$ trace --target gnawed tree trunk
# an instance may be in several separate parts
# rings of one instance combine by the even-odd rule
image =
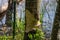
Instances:
[[[60,25],[59,27],[60,19],[60,0],[58,2],[58,3],[55,16],[54,23],[52,31],[51,40],[58,40],[57,37],[58,32]]]
[[[30,40],[28,36],[29,33],[31,33],[35,34],[37,32],[33,29],[35,28],[39,28],[40,23],[39,22],[39,14],[38,10],[39,12],[38,7],[38,0],[26,0],[26,7],[25,5],[26,9],[25,10],[26,14],[25,17],[26,15],[25,19],[26,18],[25,22],[26,21],[25,29],[24,40]],[[38,25],[38,23],[39,23],[39,24]]]

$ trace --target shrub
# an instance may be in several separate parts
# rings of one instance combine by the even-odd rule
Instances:
[[[36,29],[36,34],[28,34],[28,35],[30,39],[31,40],[44,40],[44,34],[41,29]]]

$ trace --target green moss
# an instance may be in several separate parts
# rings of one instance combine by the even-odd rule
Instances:
[[[31,30],[33,29],[31,28],[34,28],[37,22],[37,20],[32,13],[29,12],[29,10],[26,10],[26,30],[27,32]]]

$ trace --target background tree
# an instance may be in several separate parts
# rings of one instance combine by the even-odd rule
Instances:
[[[7,26],[11,27],[12,25],[12,20],[13,8],[13,0],[9,0],[8,3],[8,9],[6,10],[8,10],[6,14],[6,22]]]
[[[58,40],[57,37],[58,32],[60,25],[59,27],[60,17],[60,0],[56,3],[58,3],[55,16],[54,23],[52,31],[51,40]]]
[[[45,38],[48,39],[50,39],[53,26],[54,19],[56,10],[57,5],[57,1],[55,0],[42,0],[41,4],[40,2],[41,7],[40,11],[42,12],[40,14],[42,15],[42,19],[41,19],[43,30],[45,34]]]

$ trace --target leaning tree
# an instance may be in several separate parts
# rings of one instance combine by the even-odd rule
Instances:
[[[11,13],[12,14],[11,12],[12,8],[12,0],[1,0],[0,3],[1,1],[0,6],[0,21],[2,21],[3,17],[5,17],[6,14],[6,24],[9,25],[7,24],[11,25],[8,23],[9,19],[10,21],[12,17]]]

